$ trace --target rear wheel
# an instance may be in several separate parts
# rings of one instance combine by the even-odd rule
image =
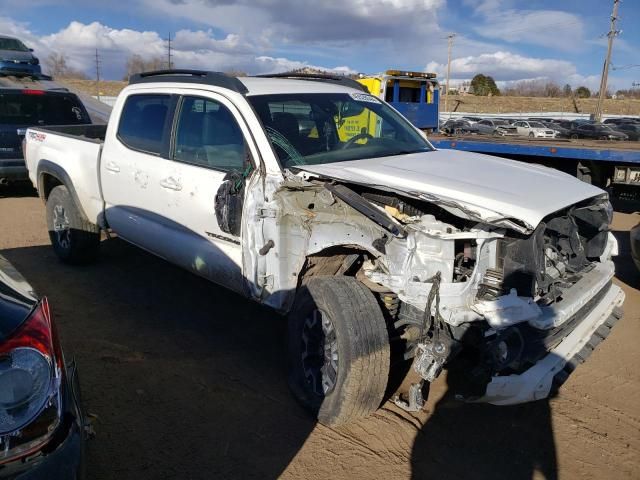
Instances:
[[[339,425],[367,415],[375,411],[382,403],[388,380],[390,356],[389,341],[385,320],[373,294],[363,285],[352,277],[315,277],[299,289],[293,309],[289,317],[288,333],[289,377],[290,388],[298,401],[315,415],[320,422],[327,425]]]
[[[46,203],[46,216],[50,239],[55,252],[63,262],[75,264],[88,262],[95,259],[98,253],[100,238],[99,228],[86,220],[73,200],[67,187],[60,184],[52,189]]]

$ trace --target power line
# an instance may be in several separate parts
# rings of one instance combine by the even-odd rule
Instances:
[[[101,61],[99,55],[98,49],[96,47],[95,54],[95,60],[96,82],[96,95],[98,100],[100,100],[100,69]]]
[[[619,66],[611,65],[611,69],[614,70],[623,70],[640,67],[640,64],[631,64],[627,65]]]
[[[534,27],[531,26],[509,30],[496,29],[500,34],[501,37],[514,33],[524,32],[525,31],[529,31],[536,28]],[[575,20],[577,21],[564,22],[560,22],[553,24],[545,24],[544,28],[546,29],[550,28],[568,26],[579,24],[582,22]]]
[[[449,92],[451,61],[451,53],[453,45],[453,41],[456,36],[456,33],[452,33],[447,36],[448,44],[448,50],[447,73],[446,81],[445,104],[445,111],[448,112],[448,108]]]
[[[169,36],[167,40],[167,67],[170,71],[173,68],[172,55],[171,40],[172,42],[171,33],[172,32],[169,32]]]
[[[612,52],[614,38],[620,34],[620,31],[616,29],[616,23],[618,19],[618,12],[620,0],[614,0],[613,11],[610,20],[610,28],[607,34],[608,42],[607,54],[605,60],[600,84],[600,88],[598,101],[595,114],[595,121],[601,121],[602,115],[603,102],[606,97],[607,84]]]

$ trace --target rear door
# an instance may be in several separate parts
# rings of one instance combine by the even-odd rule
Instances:
[[[170,141],[170,135],[177,97],[168,93],[133,93],[126,97],[120,111],[116,130],[110,129],[105,142],[100,164],[100,172],[106,219],[110,227],[119,235],[131,242],[164,257],[171,248],[171,239],[164,234],[167,220],[163,183],[166,179],[165,170],[168,160]]]

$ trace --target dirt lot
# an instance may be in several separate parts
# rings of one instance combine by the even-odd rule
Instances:
[[[613,224],[621,246],[617,282],[627,291],[626,316],[587,362],[577,370],[554,400],[515,407],[498,407],[460,404],[448,398],[445,377],[433,385],[426,412],[410,416],[388,403],[371,418],[334,430],[313,423],[288,394],[284,372],[283,321],[265,310],[118,240],[105,242],[100,262],[80,269],[59,264],[49,246],[41,201],[27,190],[0,190],[1,253],[14,263],[40,293],[48,295],[67,355],[78,359],[85,409],[96,415],[96,438],[89,444],[90,479],[207,479],[218,478],[301,479],[421,479],[640,478],[640,278],[629,258],[628,229],[640,220],[634,206],[622,205]]]

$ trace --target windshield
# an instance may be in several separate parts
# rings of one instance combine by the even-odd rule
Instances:
[[[381,101],[369,94],[352,92],[348,93],[297,94],[262,95],[249,97],[264,127],[283,168],[299,165],[312,165],[429,151],[434,150],[426,139],[401,116]]]
[[[0,38],[0,50],[21,51],[26,52],[30,50],[20,41],[16,39],[10,38]]]
[[[33,126],[42,125],[66,125],[91,123],[88,114],[75,96],[71,94],[53,94],[43,93],[35,94],[13,93],[0,93],[0,125],[7,125]]]
[[[538,122],[529,122],[530,126],[534,128],[547,128],[542,123]]]

